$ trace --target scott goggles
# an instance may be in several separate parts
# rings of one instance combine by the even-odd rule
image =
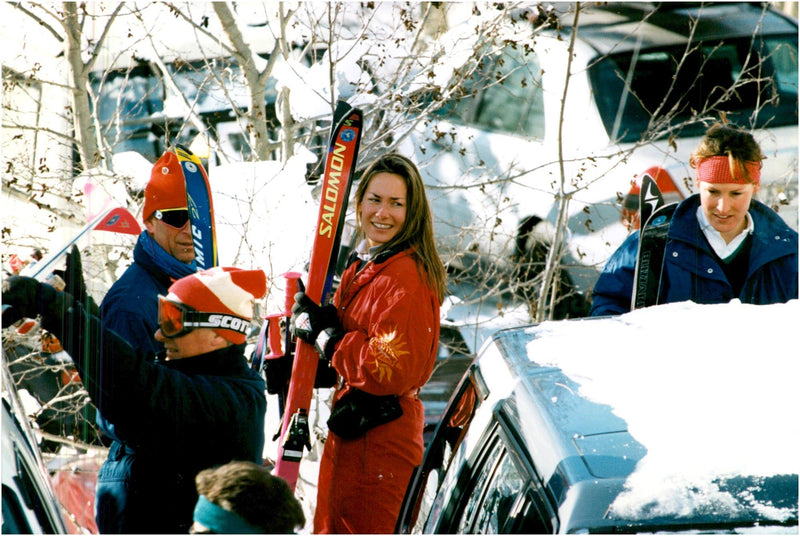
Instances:
[[[225,329],[247,335],[250,327],[250,320],[225,313],[217,313],[201,312],[183,304],[172,301],[163,296],[159,295],[158,300],[158,315],[159,327],[163,336],[167,338],[174,338],[182,336],[198,328]]]
[[[172,209],[166,209],[153,211],[155,218],[170,226],[178,229],[182,228],[189,220],[189,212],[187,208],[176,208]]]

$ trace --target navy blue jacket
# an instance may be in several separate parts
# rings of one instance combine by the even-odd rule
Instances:
[[[266,410],[265,385],[260,375],[249,367],[244,357],[244,345],[231,346],[205,354],[177,360],[157,361],[149,354],[135,350],[113,331],[102,329],[98,318],[86,314],[81,305],[72,305],[61,318],[43,318],[44,325],[55,334],[72,357],[93,402],[114,427],[120,441],[115,441],[99,473],[96,508],[98,527],[101,533],[187,533],[192,523],[193,508],[197,499],[194,478],[200,470],[235,460],[261,462],[264,443],[264,421]]]
[[[744,303],[759,304],[781,303],[798,298],[798,235],[777,214],[762,203],[753,200],[749,209],[755,228],[752,239],[748,272],[740,294],[736,296],[702,231],[696,217],[696,212],[699,205],[699,194],[695,194],[682,202],[676,209],[668,234],[659,304],[689,300],[702,304],[725,303],[737,297]],[[627,313],[630,309],[639,234],[638,230],[628,237],[608,261],[593,290],[591,316]]]
[[[139,236],[133,252],[134,261],[108,291],[100,306],[100,315],[103,327],[114,331],[124,339],[136,350],[155,355],[163,350],[163,345],[154,338],[155,333],[158,328],[158,295],[166,295],[172,282],[197,271],[196,263],[185,264],[174,258],[153,240],[145,230]],[[99,411],[96,417],[97,426],[111,439],[117,440],[113,424],[108,422]]]
[[[158,327],[157,314],[157,295],[166,295],[172,282],[197,271],[196,263],[185,264],[171,256],[143,231],[136,243],[133,254],[134,261],[111,287],[101,303],[100,314],[104,327],[113,330],[135,348],[155,354],[163,350],[163,346],[155,340],[154,336]]]

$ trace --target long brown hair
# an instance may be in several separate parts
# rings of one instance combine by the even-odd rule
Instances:
[[[380,248],[381,251],[403,245],[412,249],[414,257],[421,274],[426,277],[429,284],[437,293],[440,303],[444,300],[446,288],[446,272],[435,247],[432,216],[421,176],[415,164],[407,158],[395,153],[390,153],[380,157],[371,163],[363,173],[359,181],[355,196],[357,218],[359,233],[363,235],[363,230],[360,213],[361,206],[369,183],[376,174],[384,172],[399,176],[404,180],[407,190],[406,198],[407,207],[405,220],[402,227],[395,237]]]

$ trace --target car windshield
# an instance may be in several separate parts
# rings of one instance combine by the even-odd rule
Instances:
[[[589,75],[599,111],[610,139],[631,143],[645,138],[649,128],[655,126],[660,136],[679,132],[681,136],[701,136],[707,126],[697,121],[710,116],[717,118],[722,111],[731,122],[758,128],[797,125],[797,34],[759,39],[748,38],[702,43],[686,54],[685,46],[634,51],[606,56],[590,66]]]

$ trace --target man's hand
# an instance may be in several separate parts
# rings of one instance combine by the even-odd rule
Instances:
[[[3,281],[2,294],[3,311],[2,316],[2,327],[10,326],[22,318],[35,318],[42,314],[42,327],[51,331],[60,339],[63,328],[61,324],[62,315],[73,302],[71,295],[60,292],[48,284],[41,283],[34,278],[19,276],[13,276]]]

